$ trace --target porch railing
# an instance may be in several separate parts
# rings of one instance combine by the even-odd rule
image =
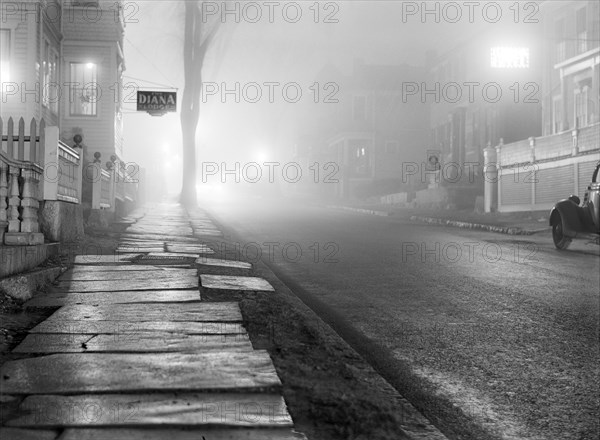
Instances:
[[[25,136],[25,122],[23,118],[19,120],[16,134],[13,118],[9,119],[6,126],[6,135],[4,129],[4,123],[0,117],[1,148],[0,153],[0,243],[29,245],[43,243],[43,234],[39,233],[38,213],[40,197],[40,182],[44,178],[43,168],[40,162],[41,152],[46,144],[45,137],[46,128],[43,119],[39,126],[33,118],[29,126],[29,135]]]
[[[138,182],[136,178],[139,169],[137,165],[128,164],[126,168],[123,163],[116,161],[110,161],[106,163],[106,170],[101,167],[101,153],[97,152],[94,155],[95,159],[94,163],[90,164],[90,171],[86,172],[86,178],[92,183],[92,209],[115,209],[117,200],[121,202],[137,202],[139,195]]]
[[[0,117],[1,150],[0,155],[0,232],[2,236],[0,244],[35,244],[43,241],[43,235],[39,233],[38,209],[40,201],[57,200],[73,203],[81,203],[81,157],[77,151],[60,141],[58,127],[46,127],[43,118],[39,123],[33,118],[29,125],[29,134],[25,135],[25,120],[20,118],[16,127],[13,118],[9,118],[5,125]]]
[[[38,216],[41,201],[58,201],[76,204],[82,204],[83,158],[79,148],[81,137],[75,136],[76,145],[72,148],[59,140],[59,128],[54,126],[47,127],[43,119],[39,123],[33,118],[28,126],[29,134],[25,133],[26,123],[21,117],[16,125],[11,117],[6,122],[0,119],[0,244],[18,244],[27,245],[43,243],[44,238],[40,231]],[[123,202],[135,202],[138,198],[138,183],[121,163],[112,161],[108,170],[103,170],[99,163],[90,164],[97,168],[96,177],[92,183],[92,209],[115,209],[117,199]]]

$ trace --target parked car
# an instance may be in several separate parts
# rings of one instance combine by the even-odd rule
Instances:
[[[600,229],[599,216],[600,200],[600,187],[599,176],[600,162],[598,162],[593,173],[591,181],[584,196],[583,202],[580,206],[580,199],[577,195],[572,195],[567,199],[562,200],[555,204],[551,211],[549,222],[552,229],[552,236],[556,248],[560,250],[567,249],[573,238],[579,237],[590,238],[597,243],[600,243]]]

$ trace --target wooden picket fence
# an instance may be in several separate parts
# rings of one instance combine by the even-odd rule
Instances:
[[[14,133],[14,123],[12,118],[9,118],[7,125],[7,131],[4,135],[4,122],[0,117],[0,134],[2,134],[2,153],[7,157],[14,160],[33,162],[39,165],[41,157],[41,150],[44,143],[44,134],[46,125],[43,119],[39,122],[39,128],[36,120],[32,119],[29,126],[29,135],[25,136],[25,122],[23,118],[20,118],[18,123],[17,134]]]
[[[74,203],[81,203],[81,158],[79,153],[59,140],[58,127],[47,127],[43,118],[39,123],[33,118],[29,125],[29,134],[25,134],[25,122],[23,118],[19,119],[16,129],[12,116],[6,123],[6,132],[4,121],[0,118],[1,147],[0,152],[0,243],[29,245],[43,242],[43,235],[39,233],[38,211],[40,200],[58,200]]]
[[[82,185],[84,177],[92,187],[91,208],[115,210],[117,200],[124,202],[134,202],[137,198],[138,186],[137,181],[131,177],[121,163],[117,162],[111,170],[103,170],[99,162],[100,153],[96,153],[98,161],[88,165],[90,169],[83,173],[83,158],[81,152],[60,141],[58,127],[52,126],[47,127],[43,118],[39,123],[33,118],[29,124],[29,134],[25,132],[26,125],[24,119],[20,118],[16,126],[12,117],[5,123],[0,117],[0,244],[20,244],[29,245],[43,242],[43,235],[39,233],[38,211],[41,201],[58,201],[76,204],[82,203]]]

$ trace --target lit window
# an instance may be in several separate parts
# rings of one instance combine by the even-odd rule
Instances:
[[[6,29],[0,29],[0,82],[6,82],[10,81],[10,30]]]
[[[491,50],[491,68],[529,68],[530,60],[529,48],[517,47],[493,47]]]
[[[58,53],[45,39],[44,54],[45,54],[42,67],[42,101],[44,106],[56,113],[58,112],[59,91],[58,78]]]
[[[79,116],[93,116],[97,115],[98,86],[97,83],[97,66],[93,63],[70,63],[70,70],[71,85],[70,94],[70,115]]]

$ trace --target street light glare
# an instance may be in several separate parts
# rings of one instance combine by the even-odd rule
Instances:
[[[260,151],[256,154],[256,158],[259,163],[262,163],[268,160],[268,154],[264,151]]]
[[[491,67],[496,68],[529,68],[530,61],[529,48],[523,47],[491,47]]]

